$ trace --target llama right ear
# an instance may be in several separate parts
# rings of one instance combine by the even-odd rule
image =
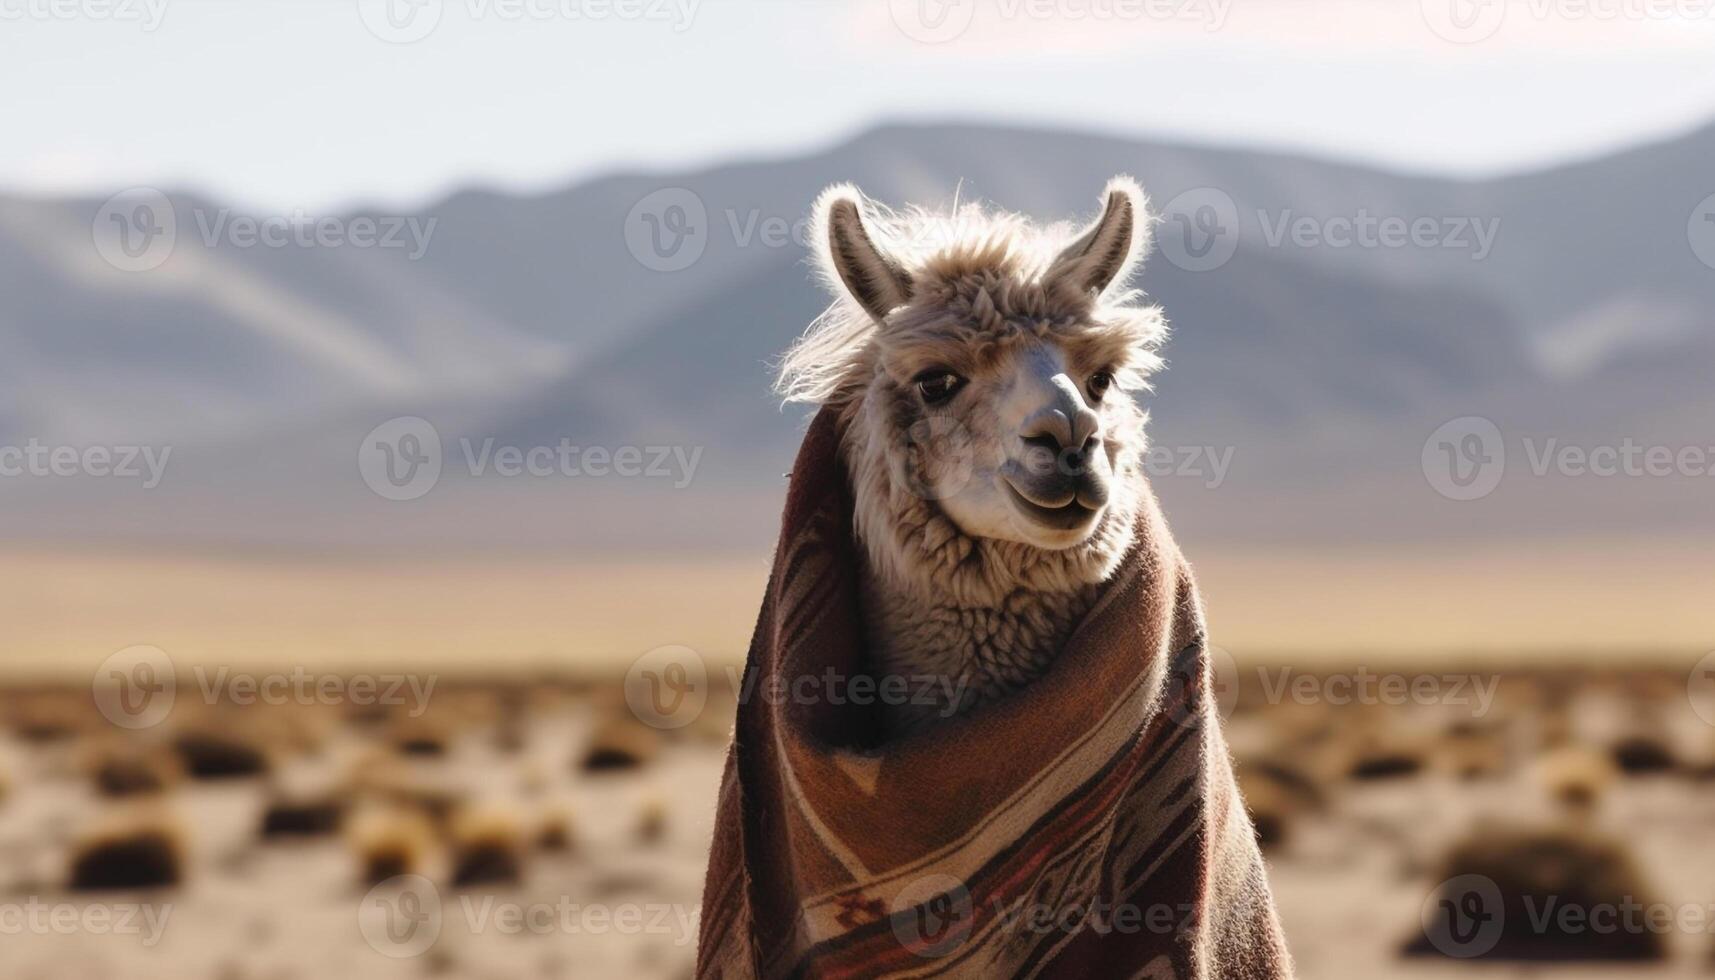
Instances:
[[[1139,185],[1129,177],[1119,176],[1110,181],[1104,190],[1102,215],[1086,231],[1064,249],[1051,265],[1046,278],[1068,284],[1077,292],[1101,294],[1117,283],[1123,284],[1151,249],[1151,237],[1147,216],[1147,198]]]
[[[814,209],[818,257],[829,279],[838,281],[855,301],[878,322],[890,312],[910,299],[912,287],[911,276],[899,262],[878,247],[865,225],[865,208],[861,194],[850,184],[830,186],[819,198]]]

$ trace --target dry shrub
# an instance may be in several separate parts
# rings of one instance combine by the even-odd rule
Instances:
[[[90,719],[86,700],[80,700],[61,693],[23,693],[16,696],[13,704],[11,729],[18,740],[33,745],[41,745],[70,740],[83,734]]]
[[[264,839],[307,838],[330,835],[338,832],[345,817],[345,807],[342,801],[332,796],[297,798],[282,795],[270,801],[264,811],[259,835]]]
[[[1607,754],[1588,748],[1569,746],[1544,754],[1537,762],[1537,776],[1549,798],[1566,811],[1576,814],[1586,814],[1593,811],[1615,781],[1617,770]]]
[[[515,883],[522,878],[525,856],[524,836],[520,828],[520,821],[514,811],[495,806],[459,812],[452,822],[449,835],[452,847],[453,865],[453,884],[458,887],[498,883]]]
[[[184,877],[186,849],[185,837],[177,824],[157,813],[139,811],[115,817],[78,841],[71,851],[68,884],[74,891],[138,890],[169,887],[179,884]]]
[[[649,764],[660,752],[661,736],[659,731],[629,717],[616,717],[598,726],[592,734],[581,763],[581,768],[586,772],[599,772],[634,769]]]
[[[434,831],[428,820],[420,813],[393,807],[385,807],[358,813],[351,822],[348,839],[358,865],[360,879],[367,884],[374,884],[399,875],[422,873],[434,848]]]
[[[638,840],[647,845],[659,843],[667,836],[669,817],[669,809],[664,800],[658,797],[651,797],[643,802],[639,813],[637,829]]]
[[[98,792],[105,797],[120,798],[164,793],[173,787],[182,775],[174,757],[159,753],[140,751],[109,751],[98,756],[93,766],[93,778]]]
[[[1463,946],[1461,955],[1489,960],[1585,962],[1659,960],[1667,954],[1665,936],[1650,929],[1644,914],[1620,918],[1617,929],[1592,928],[1591,912],[1651,905],[1650,892],[1628,850],[1622,842],[1570,827],[1531,828],[1486,827],[1477,830],[1450,852],[1438,874],[1441,881],[1476,875],[1491,881],[1500,897],[1501,909],[1483,908],[1488,915],[1498,915],[1499,930],[1491,947]],[[1439,949],[1425,933],[1411,942],[1404,951],[1407,955],[1445,955],[1447,950]],[[1471,920],[1447,924],[1444,918],[1437,929],[1458,939],[1470,934]],[[1443,909],[1459,910],[1467,896],[1447,894],[1439,896]],[[1568,923],[1561,913],[1569,908],[1582,918]]]
[[[576,842],[570,812],[561,806],[549,810],[544,814],[539,826],[535,843],[541,850],[553,852],[563,852],[571,850]]]
[[[448,753],[448,735],[445,729],[419,721],[401,726],[394,734],[393,743],[400,755],[423,758],[440,758]]]
[[[1618,739],[1611,748],[1614,763],[1622,773],[1631,776],[1650,775],[1673,772],[1678,766],[1674,751],[1665,738],[1659,735],[1647,733],[1636,733]]]
[[[1401,746],[1382,747],[1376,746],[1360,751],[1354,758],[1348,772],[1348,777],[1355,781],[1373,781],[1417,776],[1424,768],[1424,756],[1419,750]]]
[[[1509,757],[1504,726],[1483,724],[1474,720],[1464,720],[1450,726],[1437,749],[1436,756],[1440,768],[1462,781],[1472,781],[1500,776],[1507,771]]]
[[[191,778],[205,780],[245,778],[262,775],[270,769],[267,753],[261,746],[234,732],[198,729],[181,733],[172,743],[186,772]]]

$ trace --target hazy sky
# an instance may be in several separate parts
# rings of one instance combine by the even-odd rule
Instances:
[[[1715,0],[665,0],[0,0],[0,192],[102,191],[137,185],[197,188],[257,207],[323,209],[358,200],[411,203],[470,180],[527,190],[617,167],[660,169],[821,147],[875,122],[898,118],[975,118],[1298,148],[1430,172],[1481,173],[1525,167],[1671,133],[1715,118]]]

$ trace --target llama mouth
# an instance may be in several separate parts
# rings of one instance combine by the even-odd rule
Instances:
[[[1098,510],[1080,503],[1077,494],[1065,505],[1054,507],[1047,506],[1031,501],[1008,481],[1002,481],[1014,506],[1033,523],[1055,530],[1070,531],[1084,526],[1092,521]]]

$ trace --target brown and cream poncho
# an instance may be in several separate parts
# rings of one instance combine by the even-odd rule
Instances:
[[[876,745],[877,709],[860,697],[822,698],[826,683],[799,684],[794,696],[757,698],[755,691],[793,692],[797,678],[859,677],[866,670],[851,506],[833,416],[825,410],[812,424],[795,465],[773,569],[751,647],[734,739],[727,758],[705,888],[696,976],[700,978],[931,976],[1251,979],[1290,977],[1291,968],[1251,826],[1237,790],[1212,694],[1202,612],[1193,579],[1151,499],[1143,507],[1135,547],[1048,673],[1011,696],[909,737]]]

